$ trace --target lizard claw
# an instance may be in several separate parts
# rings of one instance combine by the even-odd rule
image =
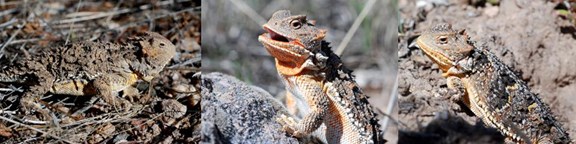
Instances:
[[[114,96],[104,96],[102,97],[105,102],[112,106],[113,109],[117,111],[128,111],[132,105],[130,102],[124,99],[118,98]]]
[[[275,120],[280,123],[281,126],[282,124],[282,129],[287,133],[295,137],[299,138],[303,136],[303,133],[296,130],[295,129],[295,128],[297,124],[293,118],[287,116],[283,114],[278,118]]]
[[[129,111],[132,106],[132,103],[127,100],[123,99],[115,99],[118,100],[116,104],[115,102],[114,106],[113,104],[114,110],[126,112]]]
[[[21,109],[24,115],[32,115],[34,111],[41,115],[40,116],[39,118],[45,120],[49,120],[50,116],[50,111],[45,108],[47,107],[42,106],[42,104],[35,98],[34,97],[35,94],[27,93],[29,94],[25,94],[20,100]]]

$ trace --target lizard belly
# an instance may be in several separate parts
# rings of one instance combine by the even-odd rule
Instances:
[[[357,128],[353,123],[357,123],[360,121],[352,121],[349,115],[344,112],[348,112],[351,110],[340,104],[333,97],[339,96],[336,91],[330,91],[330,87],[332,87],[332,84],[321,84],[323,82],[313,81],[305,76],[301,76],[299,77],[284,77],[286,81],[285,85],[295,99],[297,106],[303,115],[307,115],[311,110],[310,106],[315,104],[310,96],[312,94],[306,93],[313,91],[313,93],[321,91],[328,97],[328,108],[323,119],[324,126],[326,124],[325,136],[327,143],[342,143],[348,144],[367,143],[366,139],[360,135],[360,131],[365,131]],[[309,85],[324,85],[323,90],[311,90],[305,88],[309,88]]]
[[[328,144],[329,143],[355,144],[366,143],[368,142],[362,140],[359,134],[360,130],[356,129],[352,124],[352,120],[351,122],[343,112],[346,110],[341,106],[333,101],[331,97],[329,107],[329,113],[325,116],[324,123],[327,127],[326,136]]]
[[[294,77],[285,77],[281,75],[280,74],[281,78],[285,78],[282,81],[286,87],[287,91],[292,95],[287,95],[287,97],[291,97],[288,99],[293,100],[290,102],[292,102],[296,105],[287,105],[290,106],[295,106],[295,109],[297,109],[297,113],[293,113],[293,115],[296,115],[300,117],[309,113],[310,111],[307,100],[306,100],[304,95],[299,87],[300,86],[294,85],[289,81],[294,81],[297,79]]]

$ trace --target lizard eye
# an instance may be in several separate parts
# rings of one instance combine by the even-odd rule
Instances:
[[[166,45],[163,43],[158,44],[163,47]]]
[[[302,23],[298,20],[294,20],[290,22],[291,26],[295,29],[299,29],[302,25]]]
[[[441,44],[447,44],[448,42],[448,38],[445,36],[441,36],[438,38],[438,42]]]

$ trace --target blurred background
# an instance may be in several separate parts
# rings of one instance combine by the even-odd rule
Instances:
[[[392,143],[396,143],[397,135],[396,123],[386,122],[385,117],[395,117],[397,112],[387,107],[395,107],[387,103],[396,104],[395,99],[390,99],[396,92],[396,78],[398,66],[397,46],[398,24],[397,1],[367,0],[319,0],[315,1],[265,0],[202,0],[202,69],[203,73],[218,72],[229,74],[248,83],[263,88],[281,100],[285,91],[284,87],[280,81],[272,58],[258,41],[257,37],[264,32],[262,26],[276,10],[286,9],[291,11],[293,15],[303,14],[307,15],[309,19],[316,20],[316,26],[329,30],[325,41],[330,42],[334,52],[342,52],[340,56],[346,66],[354,71],[357,82],[367,95],[371,96],[370,103],[377,108],[380,114],[381,124],[386,126],[385,138]],[[352,28],[356,22],[357,28]]]

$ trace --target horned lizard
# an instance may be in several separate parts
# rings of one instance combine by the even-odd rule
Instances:
[[[81,42],[46,49],[33,56],[24,59],[0,68],[0,82],[9,82],[14,83],[29,84],[29,88],[20,101],[26,113],[29,108],[39,109],[38,98],[47,93],[81,96],[88,95],[98,95],[106,102],[115,106],[120,106],[126,104],[120,99],[116,98],[115,94],[120,91],[133,84],[139,79],[149,81],[160,74],[159,73],[175,54],[175,46],[167,39],[158,33],[150,32],[145,32],[128,39],[125,43]]]
[[[344,67],[339,57],[330,50],[329,43],[323,40],[326,34],[326,30],[315,27],[313,22],[307,19],[306,15],[291,15],[290,11],[281,10],[274,13],[270,20],[262,27],[268,32],[259,36],[259,40],[270,54],[275,58],[276,66],[280,77],[289,92],[294,98],[298,107],[304,107],[306,115],[298,123],[291,117],[283,115],[277,120],[288,134],[297,137],[303,137],[317,130],[323,123],[326,127],[325,139],[329,143],[384,143],[376,115],[368,102],[367,97],[357,85],[350,70]]]
[[[523,80],[521,80],[511,68],[504,64],[493,54],[484,48],[480,47],[475,47],[464,30],[458,31],[453,30],[450,24],[439,24],[422,33],[413,44],[421,49],[432,61],[436,63],[443,72],[443,76],[447,78],[448,82],[448,87],[456,93],[455,98],[463,102],[476,116],[480,117],[485,124],[491,127],[498,129],[503,135],[507,136],[509,142],[524,143],[570,143],[570,138],[552,113],[549,107],[541,100],[537,94],[533,93]]]

